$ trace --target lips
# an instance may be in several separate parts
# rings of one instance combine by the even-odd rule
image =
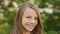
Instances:
[[[32,29],[34,28],[34,25],[28,25],[29,28]]]
[[[33,26],[28,26],[31,28],[33,28]]]

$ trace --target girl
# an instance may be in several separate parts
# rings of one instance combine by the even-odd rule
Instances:
[[[41,16],[37,6],[34,4],[27,2],[25,3],[24,3],[20,6],[17,14],[16,17],[15,23],[12,31],[11,34],[43,34],[42,22],[41,21]]]

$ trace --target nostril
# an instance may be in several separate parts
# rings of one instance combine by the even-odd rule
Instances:
[[[29,24],[33,25],[36,24],[32,22]]]

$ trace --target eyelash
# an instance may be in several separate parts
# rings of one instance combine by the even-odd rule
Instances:
[[[39,18],[34,18],[36,20]],[[25,17],[28,18],[32,18],[30,17]]]
[[[27,17],[25,18],[29,18],[31,17]]]

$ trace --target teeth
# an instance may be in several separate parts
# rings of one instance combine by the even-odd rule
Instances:
[[[32,27],[34,26],[30,26],[28,27]]]
[[[34,26],[35,25],[32,25],[28,24],[28,27],[32,29]]]
[[[30,26],[28,27],[32,27],[34,26]]]
[[[33,26],[28,26],[31,28],[33,28]]]

